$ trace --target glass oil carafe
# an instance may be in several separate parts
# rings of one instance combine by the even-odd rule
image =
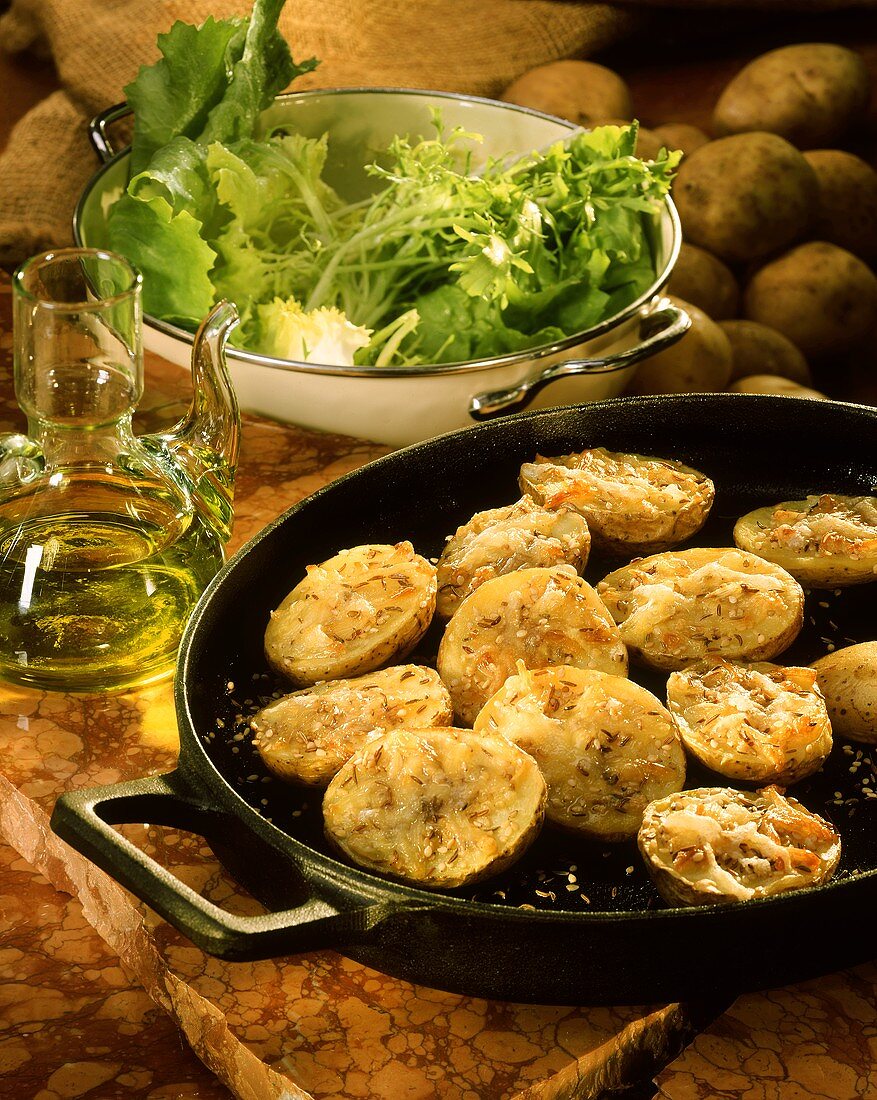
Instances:
[[[143,392],[141,277],[122,257],[94,250],[70,249],[36,256],[14,273],[15,395],[28,420],[28,435],[0,435],[0,678],[47,689],[100,691],[144,684],[170,674],[187,616],[223,561],[224,545],[230,534],[233,483],[239,440],[239,414],[224,360],[225,339],[238,318],[232,306],[220,303],[200,328],[193,350],[194,397],[188,415],[167,434],[137,437],[132,431],[132,414]]]

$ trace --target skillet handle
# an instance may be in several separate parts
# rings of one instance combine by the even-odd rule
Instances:
[[[522,410],[548,384],[560,378],[587,373],[611,373],[628,367],[666,348],[681,338],[692,323],[687,314],[667,299],[659,299],[641,319],[641,333],[646,337],[634,347],[599,358],[566,360],[552,365],[513,388],[476,395],[470,400],[469,413],[474,420],[484,420]]]
[[[111,826],[127,822],[145,822],[180,828],[205,836],[220,838],[233,845],[240,822],[231,815],[203,807],[181,770],[167,774],[113,785],[68,792],[57,799],[51,819],[53,831],[122,884],[207,953],[231,960],[254,960],[347,945],[363,938],[387,917],[409,907],[384,903],[357,906],[355,901],[324,900],[319,893],[329,894],[330,879],[309,879],[282,853],[248,830],[241,844],[241,859],[266,863],[281,884],[292,878],[299,894],[292,908],[257,916],[238,916],[228,912],[199,895]]]
[[[108,126],[133,113],[126,101],[107,108],[94,117],[89,124],[88,133],[91,143],[102,163],[108,163],[117,153],[107,133]]]

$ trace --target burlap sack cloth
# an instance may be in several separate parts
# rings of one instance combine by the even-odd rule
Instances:
[[[124,99],[123,87],[134,78],[140,66],[157,58],[156,37],[179,19],[198,25],[209,15],[245,14],[250,6],[247,0],[15,0],[0,21],[0,49],[11,52],[33,49],[48,50],[55,61],[63,88],[33,109],[18,125],[0,162],[0,262],[14,263],[43,248],[70,243],[72,212],[79,194],[98,164],[86,138],[86,122],[99,111]],[[522,72],[552,59],[585,55],[608,45],[632,26],[636,17],[606,4],[547,0],[288,0],[280,24],[296,58],[317,56],[323,61],[316,72],[296,83],[296,87],[377,84],[495,94]]]

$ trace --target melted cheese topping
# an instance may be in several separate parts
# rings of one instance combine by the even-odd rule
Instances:
[[[559,825],[602,840],[622,840],[636,834],[647,803],[683,787],[685,774],[684,753],[671,716],[654,696],[638,685],[617,676],[570,667],[555,667],[529,671],[519,662],[518,670],[487,703],[476,719],[475,730],[499,733],[513,741],[536,760],[548,784],[547,817]]]
[[[701,527],[710,509],[715,489],[709,478],[699,472],[674,461],[608,451],[604,448],[593,448],[577,454],[547,458],[538,455],[535,463],[523,464],[520,476],[521,487],[548,508],[573,507],[587,519],[595,539],[612,548],[623,546],[658,550],[688,537]]]
[[[265,653],[273,668],[300,683],[306,684],[375,668],[395,655],[408,651],[425,632],[435,608],[436,587],[435,570],[425,559],[416,554],[410,542],[393,545],[366,545],[344,550],[322,564],[307,566],[307,576],[295,587],[272,614],[265,636]]]
[[[733,900],[745,900],[820,883],[832,875],[840,857],[840,839],[832,825],[771,787],[752,794],[724,788],[704,788],[669,796],[652,804],[646,811],[639,836],[640,847],[662,893],[671,900],[696,904]]]
[[[787,502],[778,506],[773,513],[770,526],[764,530],[763,537],[767,543],[806,555],[829,556],[840,554],[857,559],[877,553],[877,497],[849,497],[824,494],[818,497],[812,496],[801,502]]]
[[[686,746],[709,767],[732,778],[765,782],[794,782],[819,769],[832,747],[831,728],[824,700],[816,684],[815,670],[766,664],[744,665],[721,661],[711,666],[704,664],[671,674],[667,687],[668,705],[676,720]]]
[[[452,717],[451,697],[434,670],[416,665],[402,665],[353,679],[332,681],[285,696],[260,710],[249,723],[255,733],[254,744],[268,768],[283,779],[324,786],[357,749],[372,737],[381,735],[395,728],[419,728],[450,725]]]
[[[440,614],[450,618],[463,599],[487,580],[526,567],[547,567],[567,563],[579,571],[586,565],[590,543],[588,527],[583,517],[569,510],[547,511],[526,496],[513,505],[478,513],[448,541],[437,566],[438,592],[437,608]]]
[[[621,627],[624,641],[655,660],[659,667],[673,667],[673,663],[661,664],[661,660],[688,663],[712,653],[729,657],[744,657],[750,653],[767,656],[779,651],[766,652],[774,638],[790,633],[786,645],[801,626],[803,592],[798,584],[785,570],[754,555],[734,549],[695,549],[650,556],[614,572],[599,583],[596,589]]]
[[[553,665],[568,665],[627,675],[627,655],[617,627],[593,589],[567,565],[549,569],[526,569],[486,582],[463,602],[446,629],[439,651],[437,667],[450,692],[456,713],[467,723],[472,723],[485,702],[513,672],[519,659],[530,669]]]
[[[323,804],[326,835],[358,865],[411,882],[447,890],[494,874],[517,858],[537,835],[544,815],[545,783],[533,759],[501,736],[456,729],[436,729],[415,731],[398,730],[367,744],[347,762],[328,787]]]

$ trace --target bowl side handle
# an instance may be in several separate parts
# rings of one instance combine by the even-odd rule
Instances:
[[[274,849],[250,830],[241,830],[239,821],[231,815],[201,806],[182,771],[108,786],[68,792],[57,799],[51,819],[52,829],[64,840],[104,870],[207,953],[231,960],[255,960],[353,944],[367,935],[382,921],[406,906],[382,903],[346,906],[335,898],[320,897],[320,881],[303,875],[286,854]],[[115,829],[114,824],[144,822],[184,829],[205,837],[246,844],[244,858],[261,862],[267,872],[296,882],[298,896],[292,907],[258,916],[241,916],[228,912],[200,895]]]
[[[107,164],[117,153],[107,132],[107,128],[114,123],[133,113],[127,102],[122,102],[105,109],[93,118],[88,125],[88,134],[90,142],[102,163]]]
[[[624,369],[668,347],[682,337],[691,325],[691,320],[685,312],[667,299],[660,298],[640,318],[640,342],[633,347],[598,358],[588,359],[571,359],[556,363],[509,389],[482,393],[475,396],[470,400],[469,413],[474,420],[480,421],[519,411],[526,407],[545,386],[561,378],[585,373],[609,373]]]

